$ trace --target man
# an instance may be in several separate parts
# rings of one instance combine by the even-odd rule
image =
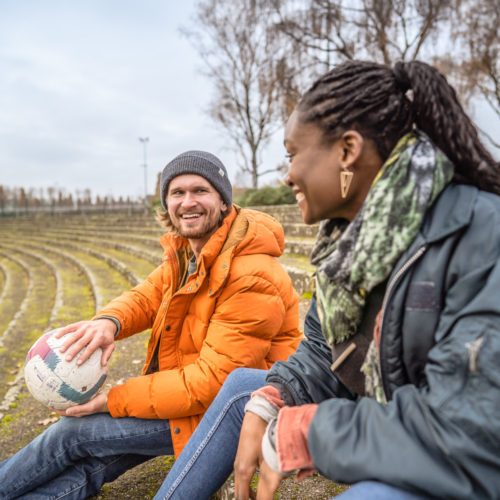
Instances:
[[[58,336],[67,335],[66,356],[69,360],[83,349],[81,364],[99,347],[103,349],[102,364],[107,363],[114,349],[114,341],[152,327],[143,375],[129,379],[85,404],[67,409],[63,415],[82,418],[63,418],[15,455],[0,464],[0,498],[13,498],[30,493],[41,497],[84,498],[97,492],[103,483],[114,479],[128,469],[154,456],[172,454],[178,455],[230,372],[237,367],[269,368],[275,361],[287,358],[297,348],[301,335],[298,329],[298,300],[289,277],[276,259],[283,250],[284,236],[280,225],[268,215],[232,205],[232,191],[225,167],[214,155],[200,151],[189,151],[178,156],[165,167],[161,177],[161,200],[165,213],[160,217],[171,230],[160,240],[165,251],[162,263],[144,282],[110,302],[93,320],[76,323],[63,328]]]

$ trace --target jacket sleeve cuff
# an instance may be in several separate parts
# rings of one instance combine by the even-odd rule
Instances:
[[[269,422],[277,417],[279,409],[276,407],[263,397],[258,395],[255,395],[247,402],[244,409],[245,413],[250,412],[258,416],[264,420],[264,421]]]
[[[284,402],[281,396],[280,392],[278,388],[272,385],[267,385],[257,390],[252,393],[252,398],[256,396],[261,397],[265,399],[279,410],[284,406]]]
[[[282,408],[284,404],[282,400],[278,389],[273,386],[269,385],[261,388],[253,392],[250,399],[245,406],[245,413],[248,411],[255,414],[267,422],[269,422],[277,416],[280,408]]]
[[[278,457],[280,471],[285,472],[289,472],[295,470],[311,469],[314,467],[308,446],[307,439],[309,428],[316,412],[318,407],[317,403],[293,407],[284,407],[279,413],[275,432],[276,436],[276,449]]]
[[[278,457],[276,449],[275,437],[277,418],[273,418],[268,424],[265,432],[262,439],[262,455],[264,460],[273,471],[277,473],[281,474]]]
[[[122,397],[121,390],[121,386],[116,386],[111,388],[109,392],[108,391],[107,402],[108,410],[112,417],[116,418],[128,416],[125,410],[126,407],[124,398]]]
[[[160,418],[156,412],[153,406],[149,404],[137,405],[130,396],[140,394],[147,398],[149,393],[147,376],[139,376],[130,378],[123,384],[118,385],[111,388],[108,394],[108,398],[107,403],[109,412],[112,417],[132,417],[150,419],[156,419]]]
[[[93,318],[93,320],[106,319],[110,320],[114,323],[116,327],[116,331],[114,335],[115,339],[117,338],[120,333],[121,329],[121,325],[120,321],[116,318],[111,316],[104,315],[100,315]]]

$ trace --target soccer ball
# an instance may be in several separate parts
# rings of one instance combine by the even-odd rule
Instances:
[[[60,410],[89,401],[98,391],[106,379],[107,369],[101,366],[101,349],[99,348],[80,366],[76,365],[81,352],[69,362],[64,359],[65,353],[61,353],[59,349],[65,341],[64,337],[56,339],[53,335],[59,330],[55,329],[46,333],[36,341],[27,354],[24,375],[27,387],[34,398],[48,407]]]

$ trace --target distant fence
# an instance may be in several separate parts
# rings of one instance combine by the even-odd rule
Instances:
[[[109,205],[103,204],[101,205],[83,205],[70,207],[58,206],[23,207],[6,207],[0,210],[0,217],[14,217],[31,216],[41,214],[45,215],[80,214],[102,214],[107,213],[138,214],[152,211],[151,207],[140,204],[125,204]]]

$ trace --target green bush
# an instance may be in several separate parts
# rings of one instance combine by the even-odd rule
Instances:
[[[235,203],[241,206],[277,205],[288,204],[295,204],[295,197],[291,189],[288,186],[282,185],[277,187],[266,186],[258,189],[249,189],[235,199]]]

